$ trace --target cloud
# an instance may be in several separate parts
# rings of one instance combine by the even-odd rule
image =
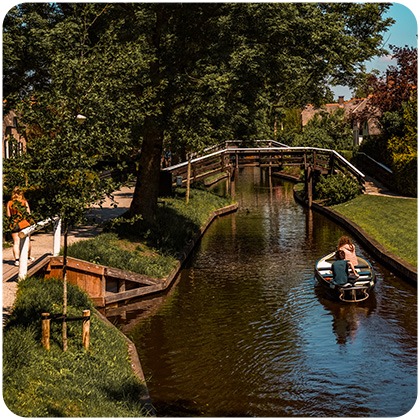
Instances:
[[[393,63],[397,61],[392,57],[394,56],[390,54],[385,56],[379,57],[378,61],[382,63]]]

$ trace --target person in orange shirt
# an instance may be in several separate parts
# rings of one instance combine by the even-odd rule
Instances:
[[[12,229],[13,247],[13,253],[15,260],[15,266],[19,266],[20,240],[18,234],[21,230],[31,225],[31,218],[29,217],[31,213],[28,201],[25,198],[23,192],[19,187],[15,187],[12,193],[11,200],[7,204],[7,215],[10,219],[10,228]],[[29,238],[29,246],[28,257],[29,261],[33,261],[35,259],[30,257],[31,251],[31,243]]]

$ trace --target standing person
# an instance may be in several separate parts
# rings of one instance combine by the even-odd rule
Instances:
[[[19,266],[20,240],[18,234],[21,230],[31,225],[32,223],[31,213],[28,201],[25,198],[23,192],[19,187],[15,187],[12,193],[11,200],[7,204],[7,215],[10,219],[10,228],[12,229],[13,247],[13,253],[15,260],[15,266]],[[31,251],[30,237],[29,239],[28,261],[32,261],[35,259],[30,257]]]
[[[352,243],[350,238],[347,236],[342,236],[339,241],[337,250],[341,250],[344,251],[345,255],[345,259],[351,262],[354,266],[358,265],[358,262],[357,257],[355,251],[355,247]]]
[[[336,261],[332,264],[333,278],[333,283],[342,286],[346,286],[350,285],[349,280],[349,271],[349,266],[352,271],[355,279],[359,277],[355,269],[353,264],[349,261],[345,259],[345,254],[343,250],[338,250],[336,253]]]

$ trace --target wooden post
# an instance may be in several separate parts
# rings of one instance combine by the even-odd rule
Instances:
[[[313,171],[311,166],[309,166],[308,169],[308,176],[307,180],[308,186],[307,184],[308,192],[308,205],[310,209],[312,205],[313,186]]]
[[[60,251],[61,230],[61,218],[57,219],[54,225],[53,244],[53,256],[58,256]]]
[[[29,235],[24,236],[26,237],[20,238],[20,246],[19,265],[18,280],[25,278],[27,274],[28,260],[29,247],[30,237]]]
[[[83,345],[87,351],[89,350],[90,330],[90,320],[88,319],[83,321],[83,332],[82,337],[83,341]],[[90,317],[90,310],[84,310],[83,312],[83,316],[88,317]]]
[[[334,154],[335,153],[331,152],[330,160],[330,164],[329,173],[330,175],[334,175],[334,163],[335,161]]]
[[[50,319],[48,318],[50,314],[48,313],[42,313],[42,344],[45,350],[50,350]]]
[[[190,153],[188,158],[187,175],[187,186],[186,197],[186,201],[187,205],[189,203],[190,187],[191,166],[191,155]]]

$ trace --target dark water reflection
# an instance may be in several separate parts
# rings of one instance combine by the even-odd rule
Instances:
[[[146,376],[150,378],[149,391],[160,416],[399,416],[410,410],[417,396],[417,294],[415,289],[393,275],[370,257],[355,240],[358,253],[371,259],[379,279],[375,294],[366,303],[341,305],[325,298],[314,283],[313,268],[316,260],[333,249],[344,230],[321,215],[303,208],[293,201],[292,184],[281,180],[273,180],[270,186],[266,173],[257,168],[249,168],[240,172],[236,187],[236,198],[240,203],[240,210],[235,214],[221,218],[210,227],[190,263],[169,293],[131,306],[120,320],[124,329],[136,343]]]

